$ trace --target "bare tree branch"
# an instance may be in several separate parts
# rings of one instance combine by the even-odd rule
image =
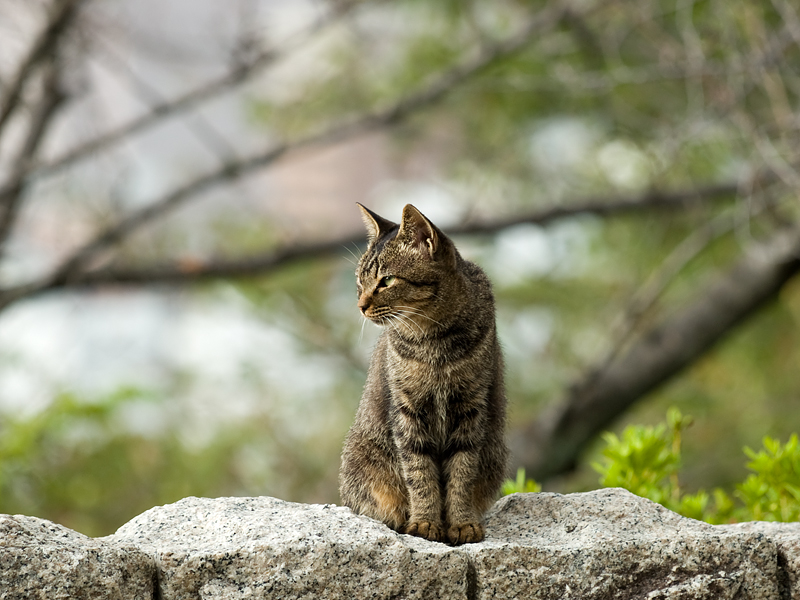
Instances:
[[[538,418],[520,428],[512,438],[512,449],[517,463],[525,467],[528,474],[540,481],[572,469],[580,453],[593,438],[633,404],[699,358],[760,307],[775,298],[780,289],[800,270],[800,228],[794,227],[775,234],[767,243],[750,249],[730,270],[704,289],[686,306],[643,335],[622,355],[600,372],[593,372],[571,387],[565,398]]]
[[[192,108],[227,92],[248,80],[256,73],[285,58],[321,31],[350,13],[352,9],[364,2],[359,0],[337,3],[334,10],[317,21],[298,38],[280,49],[270,48],[259,52],[251,57],[244,57],[227,73],[190,91],[175,99],[158,103],[149,112],[89,141],[83,143],[46,163],[32,166],[32,176],[41,176],[49,174],[111,146],[168,118],[187,111]],[[0,198],[5,191],[0,190]]]
[[[158,110],[158,107],[167,105],[169,101],[145,78],[140,76],[125,57],[118,52],[112,45],[104,43],[103,59],[110,63],[109,73],[116,76],[123,74],[126,79],[130,80],[143,101],[150,106],[152,110]],[[190,121],[187,125],[197,139],[222,161],[232,160],[236,155],[236,151],[230,141],[210,122],[197,112],[190,116]],[[47,174],[47,164],[37,169],[40,175]],[[81,154],[75,155],[69,151],[66,156],[74,155],[80,158]],[[58,160],[63,160],[63,156],[52,163],[58,165]],[[70,163],[61,163],[61,167]]]
[[[595,371],[604,371],[627,347],[628,342],[633,339],[641,324],[644,316],[652,309],[677,275],[693,260],[713,242],[741,226],[743,222],[748,222],[760,213],[768,211],[771,215],[780,202],[765,200],[753,210],[739,211],[733,215],[725,213],[721,214],[694,230],[679,244],[671,251],[629,300],[625,309],[610,327],[613,342],[611,351],[606,358],[601,361]]]
[[[21,199],[26,169],[33,160],[37,150],[50,122],[58,107],[65,98],[60,87],[60,77],[58,59],[52,58],[45,69],[43,87],[40,98],[34,108],[30,117],[29,128],[19,153],[14,162],[7,188],[9,192],[0,203],[0,251],[10,233],[16,218]]]
[[[727,199],[736,196],[741,184],[737,182],[730,182],[675,191],[651,190],[642,194],[604,198],[589,198],[565,203],[555,207],[537,211],[527,215],[518,215],[483,223],[467,223],[448,231],[455,234],[493,233],[517,224],[546,224],[556,220],[582,214],[593,214],[599,216],[606,216],[640,212],[643,209],[679,209],[698,202]]]
[[[66,28],[74,15],[77,7],[82,0],[56,0],[50,10],[47,23],[34,42],[28,52],[19,63],[17,70],[11,77],[0,100],[0,133],[17,105],[24,87],[38,63],[49,54],[52,48]],[[5,190],[2,196],[7,196]]]
[[[213,187],[264,168],[289,153],[301,149],[332,144],[373,131],[395,125],[410,116],[439,102],[462,83],[494,64],[520,51],[538,34],[556,25],[568,10],[567,5],[557,1],[539,12],[515,34],[502,42],[484,48],[476,55],[439,74],[420,89],[386,108],[337,123],[321,131],[296,140],[286,141],[260,153],[232,162],[183,185],[136,212],[132,213],[79,249],[57,269],[49,279],[54,282],[76,279],[89,261],[105,250],[122,240],[141,227]]]
[[[221,259],[173,261],[169,263],[132,268],[113,267],[86,272],[78,271],[51,276],[39,281],[0,291],[0,309],[20,299],[57,289],[74,289],[106,285],[135,285],[164,284],[181,285],[212,279],[260,276],[293,262],[332,255],[353,244],[364,243],[364,233],[360,233],[332,240],[305,244],[292,244],[246,257],[228,260]],[[739,186],[736,182],[673,192],[655,191],[627,197],[589,198],[552,208],[536,210],[528,213],[489,221],[469,222],[448,229],[448,234],[493,234],[512,226],[522,224],[545,225],[557,220],[585,214],[608,216],[633,213],[645,210],[680,210],[693,203],[727,200],[735,197]]]
[[[791,33],[793,39],[796,45],[800,48],[800,18],[794,8],[785,0],[772,0],[772,4],[780,14],[788,29]]]

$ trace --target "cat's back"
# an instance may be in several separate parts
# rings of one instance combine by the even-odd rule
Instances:
[[[466,310],[461,317],[468,321],[474,321],[478,325],[490,325],[494,331],[495,319],[495,305],[491,282],[483,269],[475,263],[463,259],[460,270],[463,277],[467,282],[467,288],[464,306]]]

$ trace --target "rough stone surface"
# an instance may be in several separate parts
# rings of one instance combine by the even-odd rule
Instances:
[[[353,515],[349,509],[332,505],[313,505],[297,504],[263,497],[259,498],[184,499],[172,505],[151,509],[122,527],[113,537],[138,545],[152,553],[159,567],[161,596],[164,600],[258,598],[342,598],[463,598],[467,596],[469,563],[466,555],[453,551],[448,546],[397,534],[378,522],[366,517]]]
[[[398,534],[379,523],[336,506],[294,504],[269,498],[185,499],[173,505],[152,509],[121,528],[114,538],[144,548],[154,556],[159,570],[162,599],[304,598],[401,598],[668,599],[735,599],[782,600],[796,584],[793,569],[800,560],[800,531],[787,526],[716,527],[678,516],[660,506],[622,490],[612,489],[580,494],[516,494],[500,500],[487,515],[485,542],[455,548]]]
[[[661,599],[779,599],[777,546],[761,533],[717,527],[682,517],[658,505],[619,489],[608,489],[565,496],[553,494],[518,494],[507,497],[498,502],[487,517],[488,538],[483,544],[462,549],[472,557],[477,575],[478,598],[500,598]]]
[[[714,526],[687,519],[623,490],[613,489],[579,494],[514,494],[499,501],[487,515],[485,541],[456,548],[395,533],[382,524],[333,505],[303,505],[267,498],[187,499],[145,512],[111,536],[94,540],[48,522],[28,517],[0,517],[0,598],[101,598],[176,600],[377,598],[464,599],[514,598],[583,600],[628,599],[800,600],[800,524],[755,523]]]
[[[45,520],[32,517],[0,515],[0,599],[53,600],[61,599],[122,600],[151,600],[154,596],[155,565],[151,557],[135,547],[91,538]]]
[[[777,545],[779,572],[778,582],[783,599],[800,600],[800,523],[750,522],[725,526],[725,528],[735,531],[762,534]]]

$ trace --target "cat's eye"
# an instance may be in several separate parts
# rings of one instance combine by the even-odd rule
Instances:
[[[387,287],[392,284],[395,280],[395,276],[386,276],[382,278],[379,282],[377,287],[380,288]]]

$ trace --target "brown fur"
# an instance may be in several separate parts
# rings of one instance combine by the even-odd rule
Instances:
[[[452,241],[410,204],[404,208],[400,225],[384,219],[360,205],[370,242],[357,267],[358,305],[364,316],[385,327],[374,350],[361,403],[345,442],[340,473],[341,500],[354,511],[380,520],[396,530],[433,540],[458,544],[483,540],[482,515],[495,500],[505,473],[508,451],[504,442],[505,408],[502,355],[496,335],[494,302],[489,280],[478,266],[461,258]]]

